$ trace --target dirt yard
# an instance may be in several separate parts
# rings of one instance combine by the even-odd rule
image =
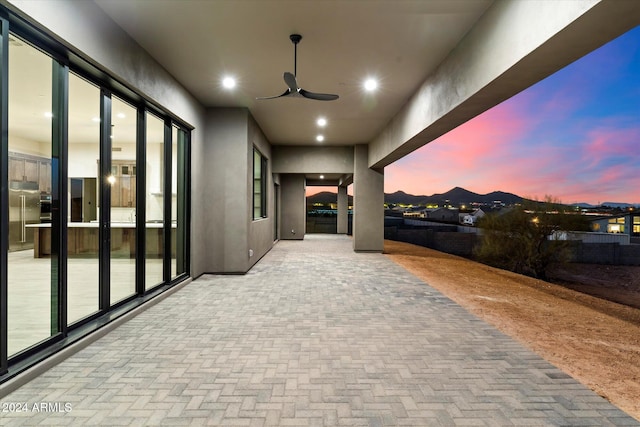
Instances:
[[[554,284],[497,269],[462,258],[406,243],[385,241],[385,254],[393,260],[471,312],[522,343],[640,421],[640,307],[640,267],[619,267],[576,264],[553,271],[553,280],[564,285]],[[605,298],[629,304],[625,305],[603,299]],[[602,297],[587,295],[585,291]]]

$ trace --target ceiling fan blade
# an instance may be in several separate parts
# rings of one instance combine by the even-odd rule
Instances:
[[[287,85],[292,92],[298,92],[299,88],[297,84],[296,78],[293,74],[289,72],[285,72],[284,75],[284,80]]]
[[[317,93],[307,91],[303,89],[299,89],[298,92],[301,95],[306,98],[317,100],[326,101],[330,101],[335,100],[339,98],[339,96],[335,94],[331,94]]]
[[[297,63],[297,45],[303,36],[297,34],[290,35],[290,39],[294,45],[294,73],[285,72],[283,76],[285,82],[289,89],[282,94],[277,96],[265,97],[259,97],[255,99],[260,100],[271,99],[288,96],[291,97],[304,97],[309,99],[325,101],[330,101],[338,99],[339,95],[331,94],[317,93],[306,91],[298,86],[296,77]]]
[[[292,95],[292,93],[290,89],[287,89],[283,94],[274,96],[266,97],[257,97],[256,100],[265,100],[288,96]]]

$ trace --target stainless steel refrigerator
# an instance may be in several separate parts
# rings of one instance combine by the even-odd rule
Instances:
[[[38,183],[28,182],[18,182],[14,181],[10,183],[9,196],[9,250],[14,251],[30,249],[34,248],[34,229],[26,227],[26,225],[40,223],[40,194],[38,188]]]

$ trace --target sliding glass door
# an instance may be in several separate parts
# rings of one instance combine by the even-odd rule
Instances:
[[[52,58],[12,34],[9,39],[8,106],[8,127],[9,251],[7,255],[7,302],[8,356],[13,355],[49,337],[57,331],[57,325],[52,322],[52,302],[57,301],[57,278],[52,263],[51,250],[52,132],[53,109],[52,100],[54,63]]]
[[[186,262],[186,224],[187,194],[185,170],[187,143],[187,132],[174,125],[172,129],[171,156],[171,180],[172,184],[171,197],[171,278],[174,279],[187,271]]]
[[[68,309],[67,322],[71,324],[97,312],[99,308],[99,245],[98,202],[101,190],[98,179],[100,156],[100,88],[71,72],[69,79],[68,183],[67,264],[67,305]]]
[[[52,344],[65,338],[71,343],[75,331],[100,327],[105,316],[111,316],[115,307],[127,311],[188,275],[189,131],[158,106],[152,105],[131,91],[86,71],[84,66],[67,65],[72,61],[29,42],[30,38],[9,33],[7,21],[0,17],[0,131],[0,177],[3,190],[0,196],[0,382],[12,367],[53,350]]]
[[[165,178],[164,157],[165,136],[164,122],[153,114],[146,113],[146,180],[145,203],[145,244],[146,248],[145,267],[145,289],[150,289],[163,282],[164,240],[164,182]]]
[[[135,276],[136,220],[137,216],[136,195],[137,169],[136,165],[137,119],[137,112],[135,108],[116,96],[112,96],[111,109],[111,133],[110,137],[111,163],[111,174],[107,177],[107,181],[110,186],[110,221],[109,225],[110,233],[110,301],[112,305],[135,294],[136,290]]]

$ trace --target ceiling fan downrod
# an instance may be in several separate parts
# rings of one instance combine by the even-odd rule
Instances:
[[[302,37],[300,34],[290,34],[290,39],[294,45],[294,76],[297,76],[297,44],[301,41]]]

